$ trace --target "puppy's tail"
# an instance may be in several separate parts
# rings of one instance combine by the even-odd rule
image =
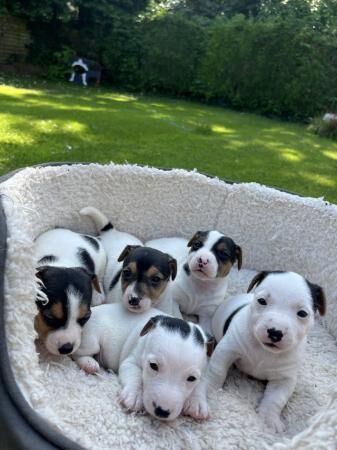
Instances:
[[[110,230],[114,228],[112,224],[109,220],[104,214],[94,207],[89,206],[80,210],[81,215],[90,217],[94,223],[97,229],[100,233],[103,232]]]

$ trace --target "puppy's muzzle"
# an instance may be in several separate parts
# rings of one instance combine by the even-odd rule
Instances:
[[[209,259],[205,257],[199,257],[198,260],[198,264],[200,269],[201,269],[206,266],[207,266],[208,262],[209,264]]]
[[[131,296],[128,301],[129,305],[133,307],[139,306],[139,304],[142,298],[137,296]]]
[[[268,336],[270,340],[274,343],[280,342],[281,341],[283,337],[283,333],[281,330],[277,330],[274,328],[271,328],[267,329]]]
[[[165,410],[160,407],[162,406],[157,406],[155,402],[153,402],[154,409],[154,413],[158,418],[163,419],[167,419],[170,415],[170,410]]]
[[[58,348],[59,353],[63,355],[70,354],[72,351],[74,347],[73,344],[69,343],[67,343]]]

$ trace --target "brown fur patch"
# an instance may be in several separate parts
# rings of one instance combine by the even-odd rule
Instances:
[[[207,233],[198,231],[194,235],[190,240],[187,245],[187,247],[191,247],[196,241],[199,241],[203,243],[205,242],[208,236],[208,234]]]
[[[225,263],[219,263],[218,266],[217,277],[224,277],[228,275],[232,267],[232,264],[230,260]]]
[[[40,312],[35,316],[34,323],[34,327],[40,338],[41,339],[44,341],[46,339],[49,332],[53,330],[52,329],[46,325]]]
[[[64,317],[64,313],[63,306],[61,302],[59,302],[54,304],[53,304],[50,309],[51,312],[54,317],[58,319],[63,319]]]
[[[151,266],[144,274],[145,276],[151,278],[149,277],[157,276],[162,279],[163,277],[162,273],[159,271],[157,267],[153,266]]]
[[[85,317],[88,312],[89,308],[88,309],[88,305],[82,304],[79,307],[79,319],[83,318],[84,317]]]

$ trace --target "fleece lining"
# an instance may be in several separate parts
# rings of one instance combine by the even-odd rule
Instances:
[[[252,449],[271,448],[276,450],[303,449],[335,449],[337,441],[337,207],[321,199],[303,198],[252,183],[230,185],[194,172],[179,170],[166,171],[129,165],[72,165],[25,169],[0,185],[8,226],[8,250],[5,275],[5,297],[6,331],[11,364],[16,381],[29,404],[58,431],[89,450],[108,449]],[[97,376],[89,376],[80,371],[70,358],[50,356],[37,344],[33,323],[36,310],[34,301],[37,290],[34,274],[33,243],[38,234],[55,227],[65,227],[76,231],[96,234],[92,222],[78,213],[80,209],[89,205],[97,207],[111,219],[116,228],[133,233],[144,241],[164,236],[180,236],[188,238],[197,230],[216,229],[233,238],[243,249],[243,269],[231,271],[228,294],[246,291],[250,280],[258,270],[294,270],[324,287],[327,297],[327,314],[324,320],[317,320],[311,333],[296,389],[282,414],[287,427],[283,435],[266,432],[259,420],[255,410],[264,389],[264,385],[232,368],[223,390],[210,392],[211,418],[203,423],[185,417],[180,417],[172,423],[164,424],[145,414],[126,414],[117,402],[118,380],[115,374],[101,370]]]

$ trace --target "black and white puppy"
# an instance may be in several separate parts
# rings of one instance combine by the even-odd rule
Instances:
[[[119,303],[94,307],[92,317],[84,328],[81,346],[72,357],[82,369],[89,373],[96,373],[99,369],[99,364],[118,373],[121,386],[120,401],[128,410],[135,411],[145,410],[158,419],[168,421],[173,420],[182,412],[197,419],[206,419],[208,415],[207,401],[200,405],[195,401],[189,402],[190,395],[196,391],[205,371],[208,359],[213,349],[214,341],[209,339],[198,325],[162,314],[158,309],[150,308],[142,314],[133,314]]]
[[[179,305],[182,312],[187,315],[198,315],[200,324],[206,332],[211,332],[211,319],[215,310],[224,299],[226,294],[228,283],[228,274],[236,261],[240,270],[242,263],[242,252],[240,247],[230,238],[215,230],[211,231],[199,231],[188,241],[181,238],[165,238],[148,241],[146,245],[172,254],[178,261],[178,273],[173,285],[173,298]]]
[[[176,260],[167,254],[152,248],[144,247],[141,241],[131,234],[116,230],[104,214],[92,207],[88,207],[81,210],[81,214],[91,217],[100,233],[102,242],[108,258],[104,279],[104,286],[107,298],[107,303],[121,302],[132,312],[141,313],[153,306],[168,314],[174,315],[179,314],[178,308],[174,305],[170,288],[170,279],[174,280],[177,270]]]
[[[258,379],[268,381],[264,395],[258,407],[258,413],[263,422],[273,431],[280,432],[285,429],[280,417],[282,410],[293,392],[296,384],[298,368],[305,353],[306,340],[308,333],[314,322],[315,311],[324,316],[326,306],[324,293],[321,287],[311,283],[299,274],[292,272],[261,272],[254,277],[249,286],[247,294],[242,294],[229,298],[219,306],[214,315],[212,323],[213,332],[218,344],[210,360],[206,381],[215,388],[221,388],[226,378],[228,370],[233,363],[242,371]]]
[[[37,271],[36,275],[39,285],[38,295],[36,301],[38,313],[35,319],[35,329],[49,352],[56,355],[73,353],[80,346],[82,328],[90,316],[91,312],[90,308],[91,304],[101,304],[104,298],[101,287],[106,261],[105,251],[99,240],[91,236],[79,234],[66,229],[56,229],[45,232],[35,240],[35,258]]]

